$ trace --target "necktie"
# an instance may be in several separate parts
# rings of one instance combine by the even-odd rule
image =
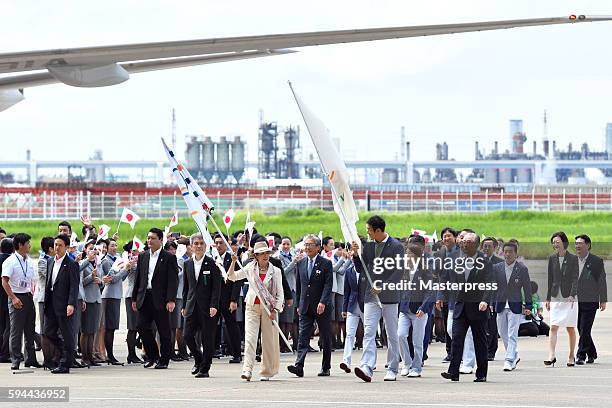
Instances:
[[[376,257],[380,257],[385,244],[384,242],[376,242],[375,245],[375,255]]]
[[[310,258],[309,257],[308,272],[308,278],[310,279],[312,272],[312,271],[314,264],[313,260]]]

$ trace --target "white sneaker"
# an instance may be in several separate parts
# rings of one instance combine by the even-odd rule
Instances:
[[[396,374],[391,371],[387,371],[387,372],[384,378],[384,381],[396,381]]]
[[[241,379],[243,379],[247,381],[250,381],[252,376],[252,373],[248,371],[243,371],[241,375]]]
[[[407,376],[409,373],[409,369],[408,367],[404,367],[404,369],[403,367],[400,373],[401,376]]]
[[[409,378],[416,378],[421,377],[421,374],[415,371],[410,371],[410,373],[408,375]]]
[[[271,377],[262,376],[261,378],[260,376],[260,381],[270,381],[270,379]]]
[[[503,371],[508,372],[513,370],[513,366],[511,362],[507,361],[504,362]]]
[[[467,367],[461,366],[459,371],[460,371],[461,374],[472,374],[474,369],[471,367]]]

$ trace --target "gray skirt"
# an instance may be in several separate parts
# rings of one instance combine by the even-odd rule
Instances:
[[[101,303],[90,303],[86,302],[86,310],[82,312],[81,319],[81,334],[94,334],[98,331],[100,322],[101,312]]]
[[[170,315],[170,328],[176,330],[174,329],[180,328],[182,327],[181,322],[182,319],[181,310],[183,306],[183,300],[181,299],[176,299],[175,302],[175,307],[173,311]]]
[[[129,330],[137,330],[137,312],[134,312],[131,305],[132,302],[131,297],[125,299],[126,312],[127,328]]]
[[[286,304],[286,302],[282,313],[280,314],[279,318],[279,322],[284,323],[292,323],[294,322],[295,312],[295,303],[296,295],[294,290],[292,290],[293,300],[294,298],[294,302],[291,307]]]
[[[104,308],[104,323],[105,329],[110,330],[119,330],[120,317],[121,299],[106,298],[102,300],[102,304]]]

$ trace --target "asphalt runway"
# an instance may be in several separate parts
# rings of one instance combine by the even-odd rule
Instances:
[[[0,364],[0,386],[26,387],[68,386],[70,395],[70,404],[57,403],[49,406],[107,407],[162,406],[168,407],[197,406],[220,407],[293,407],[306,406],[371,407],[400,406],[423,407],[608,407],[612,405],[612,311],[608,310],[602,313],[598,312],[593,331],[599,357],[595,364],[566,368],[568,349],[567,333],[560,331],[557,353],[558,363],[556,367],[544,367],[543,362],[547,357],[547,337],[527,338],[521,337],[519,341],[520,364],[514,372],[502,372],[504,347],[501,339],[495,361],[489,364],[488,383],[473,383],[474,375],[463,375],[457,384],[440,378],[440,373],[448,367],[441,361],[445,354],[443,343],[434,343],[429,347],[429,356],[421,378],[398,377],[397,382],[383,382],[386,350],[378,349],[379,368],[370,384],[364,383],[353,374],[346,374],[337,367],[343,358],[340,350],[333,353],[331,377],[317,378],[321,360],[321,352],[309,354],[306,361],[305,378],[297,378],[286,371],[286,366],[292,363],[294,358],[290,353],[281,355],[281,372],[269,382],[259,382],[258,364],[250,384],[240,379],[241,365],[228,364],[228,358],[214,360],[209,379],[195,379],[189,374],[193,362],[171,363],[169,370],[144,369],[141,365],[94,367],[90,369],[73,369],[69,375],[53,375],[40,369],[13,375],[8,364]],[[126,359],[125,330],[119,330],[115,337],[115,354],[122,362]],[[23,402],[10,406],[48,406],[45,402],[29,403]],[[359,361],[361,351],[353,351],[353,360]]]

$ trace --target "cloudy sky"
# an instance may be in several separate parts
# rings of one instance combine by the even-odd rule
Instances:
[[[475,139],[489,150],[497,139],[502,150],[509,147],[509,119],[524,119],[528,152],[535,137],[540,147],[543,110],[549,110],[549,135],[562,146],[588,141],[594,151],[603,149],[605,122],[612,122],[612,59],[608,47],[612,23],[553,26],[300,49],[298,54],[133,75],[126,83],[109,88],[81,89],[58,85],[26,89],[26,100],[0,114],[1,160],[24,158],[28,147],[35,159],[86,159],[96,149],[103,149],[105,159],[164,159],[158,137],[171,137],[171,108],[176,108],[180,151],[186,134],[204,134],[216,137],[240,135],[247,140],[249,157],[255,159],[259,109],[263,109],[265,119],[304,127],[286,82],[290,79],[306,103],[327,124],[333,136],[341,139],[342,151],[346,158],[394,159],[399,149],[400,126],[405,126],[414,159],[434,159],[436,142],[447,141],[451,158],[472,159]],[[0,52],[306,31],[446,23],[589,14],[612,14],[612,6],[598,0],[577,2],[556,0],[472,1],[345,0],[323,1],[220,1],[109,0],[102,2],[10,0],[3,2],[0,35]]]

